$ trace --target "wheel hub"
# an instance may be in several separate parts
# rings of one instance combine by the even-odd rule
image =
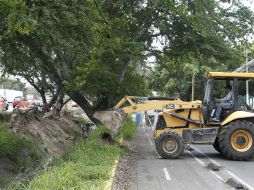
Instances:
[[[166,139],[163,143],[163,147],[164,151],[168,153],[172,153],[176,151],[178,147],[178,145],[175,139],[169,137],[169,138]]]
[[[231,144],[234,149],[240,152],[245,152],[247,151],[252,147],[253,141],[252,135],[248,131],[244,130],[238,130],[234,132],[231,137]]]

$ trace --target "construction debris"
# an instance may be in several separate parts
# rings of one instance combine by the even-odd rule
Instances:
[[[226,182],[226,184],[227,184],[234,188],[235,189],[246,190],[248,189],[244,187],[240,182],[233,178],[229,178]]]
[[[213,163],[209,163],[206,168],[209,170],[215,171],[219,171],[220,170],[220,166],[217,165]]]

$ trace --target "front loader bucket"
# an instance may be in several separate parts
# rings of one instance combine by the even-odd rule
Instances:
[[[97,119],[107,127],[112,135],[114,135],[118,134],[120,130],[123,125],[124,120],[126,116],[126,114],[121,110],[112,110],[110,111],[98,111],[94,113],[93,117]]]

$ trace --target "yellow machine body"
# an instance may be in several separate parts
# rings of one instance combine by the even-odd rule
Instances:
[[[254,73],[237,73],[215,72],[209,72],[207,75],[207,81],[206,92],[203,103],[200,101],[195,101],[187,102],[177,98],[164,98],[160,97],[151,99],[143,97],[138,97],[126,96],[114,107],[114,111],[120,110],[126,114],[130,113],[145,112],[149,110],[157,111],[159,116],[154,132],[155,146],[157,151],[162,158],[178,158],[183,152],[186,144],[213,144],[215,149],[229,159],[238,160],[250,160],[254,155],[254,113],[250,110],[246,111],[242,110],[238,101],[239,94],[238,91],[238,81],[244,80],[254,79]],[[212,116],[214,109],[213,97],[211,94],[214,80],[225,80],[233,83],[233,97],[238,97],[233,99],[233,108],[226,110],[221,122],[213,122]],[[107,120],[111,121],[111,116]],[[133,101],[137,99],[139,101]]]
[[[165,121],[166,125],[163,129],[154,131],[154,137],[157,138],[163,133],[167,131],[173,131],[181,136],[183,131],[187,129],[203,128],[207,128],[212,126],[210,125],[205,125],[203,118],[202,105],[202,101],[193,101],[189,102],[183,101],[179,99],[171,100],[155,100],[149,101],[142,103],[135,103],[131,96],[125,96],[113,109],[120,109],[127,114],[129,114],[151,110],[154,110],[160,113],[158,114],[163,117]],[[213,123],[212,127],[222,127],[231,122],[232,121],[245,118],[254,118],[254,113],[243,111],[236,111],[228,116],[224,121],[217,125]],[[130,105],[122,107],[127,101]],[[218,72],[215,73],[218,75]],[[225,74],[224,72],[223,78]],[[254,78],[254,73],[253,76]]]
[[[231,114],[222,122],[221,126],[224,126],[229,123],[235,120],[242,119],[254,118],[254,113],[243,111],[236,111]]]

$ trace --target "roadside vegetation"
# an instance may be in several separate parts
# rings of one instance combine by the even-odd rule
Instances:
[[[31,168],[36,165],[40,159],[40,157],[37,151],[36,150],[35,143],[30,140],[26,140],[16,135],[9,132],[8,125],[6,124],[1,123],[0,126],[0,145],[1,149],[0,154],[0,160],[6,160],[4,161],[10,164],[9,166],[13,174],[27,171]],[[8,179],[2,175],[0,170],[0,187],[6,185],[9,181],[9,179]]]
[[[0,154],[0,158],[8,158],[13,164],[13,170],[20,171],[24,171],[30,167],[30,163],[35,162],[33,161],[38,161],[40,157],[39,156],[38,152],[36,150],[35,144],[34,142],[30,140],[24,139],[16,135],[9,132],[7,124],[0,124],[0,145],[1,149]],[[23,154],[26,152],[26,155]],[[24,155],[23,157],[19,156]]]
[[[77,141],[74,147],[70,152],[66,152],[61,158],[53,161],[50,167],[43,170],[29,182],[18,186],[12,185],[9,188],[10,190],[15,189],[29,189],[34,190],[41,189],[45,190],[56,189],[54,190],[85,189],[89,190],[96,189],[104,189],[105,187],[112,177],[112,170],[115,165],[117,160],[126,152],[126,147],[119,144],[118,138],[127,139],[133,139],[135,136],[136,127],[130,116],[127,118],[121,131],[116,139],[105,139],[101,138],[103,134],[107,133],[108,131],[104,126],[100,126],[92,132],[87,140],[81,139]]]
[[[128,115],[126,118],[122,128],[118,136],[121,138],[125,140],[131,140],[135,138],[136,134],[136,126],[132,119],[132,117]]]

